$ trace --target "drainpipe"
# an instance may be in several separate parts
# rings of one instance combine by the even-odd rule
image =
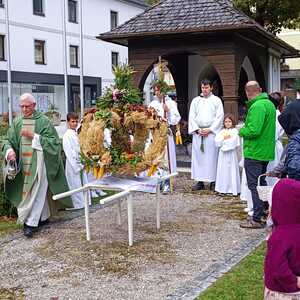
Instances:
[[[10,44],[10,40],[9,21],[9,16],[8,1],[9,0],[5,1],[5,7],[6,15],[5,13],[6,29],[6,43],[7,63],[7,75],[8,95],[8,107],[9,121],[9,125],[11,125],[13,121],[12,106],[12,92],[11,73],[11,63]]]

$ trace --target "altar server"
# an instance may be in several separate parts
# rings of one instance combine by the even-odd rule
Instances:
[[[80,162],[80,148],[78,139],[78,135],[76,131],[78,124],[78,116],[75,112],[71,112],[67,114],[67,122],[68,128],[63,137],[63,147],[66,157],[66,164],[65,171],[67,180],[70,190],[72,190],[80,187],[84,184],[88,183],[86,172],[83,171],[83,166]],[[74,194],[71,196],[74,208],[79,209],[84,207],[84,201],[83,192]]]
[[[218,149],[215,144],[215,135],[221,130],[224,116],[223,105],[221,99],[212,93],[213,87],[211,81],[206,79],[201,82],[201,88],[202,94],[199,96],[193,99],[190,107],[189,118],[189,134],[193,134],[192,152],[191,178],[196,181],[192,188],[194,190],[200,190],[204,189],[204,182],[210,182],[210,190],[214,190],[216,175],[218,153]]]

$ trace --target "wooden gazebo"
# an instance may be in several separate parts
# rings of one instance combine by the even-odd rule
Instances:
[[[237,116],[239,103],[244,100],[243,88],[246,81],[256,79],[265,91],[272,91],[280,89],[280,58],[299,57],[299,51],[268,32],[262,27],[243,13],[235,9],[228,0],[165,0],[109,32],[100,34],[98,38],[105,41],[128,46],[129,56],[129,62],[135,69],[135,84],[142,89],[148,75],[159,56],[168,61],[168,66],[175,82],[179,108],[183,118],[187,119],[189,103],[199,92],[199,81],[205,77],[209,77],[215,84],[217,94],[223,99],[225,111],[233,113]]]

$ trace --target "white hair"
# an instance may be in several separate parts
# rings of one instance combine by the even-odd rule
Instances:
[[[19,99],[20,101],[24,101],[24,100],[29,102],[32,103],[36,104],[36,101],[33,95],[29,93],[25,93],[21,95]]]

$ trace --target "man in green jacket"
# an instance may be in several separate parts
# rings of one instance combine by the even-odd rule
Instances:
[[[16,119],[8,131],[2,150],[5,156],[6,161],[17,161],[20,170],[13,180],[6,178],[5,185],[6,194],[9,200],[17,207],[18,213],[18,222],[24,225],[24,235],[28,237],[32,237],[34,232],[37,231],[39,223],[48,219],[50,215],[50,212],[47,200],[47,194],[48,186],[52,194],[62,193],[69,190],[65,177],[64,172],[61,155],[61,145],[59,138],[55,129],[48,118],[35,110],[36,102],[34,98],[31,94],[25,93],[20,98],[20,108],[22,113],[22,117]],[[68,197],[61,201],[64,207],[72,207],[72,202]]]
[[[260,200],[257,190],[257,182],[259,175],[266,173],[268,162],[274,160],[275,152],[275,145],[276,111],[275,107],[268,97],[267,93],[262,93],[259,84],[255,81],[249,81],[246,85],[245,89],[247,97],[249,101],[246,104],[248,108],[248,111],[244,127],[240,129],[239,133],[243,140],[244,165],[246,174],[248,187],[251,192],[253,204],[253,219],[241,224],[241,227],[248,228],[260,228],[264,227],[264,222],[262,222],[262,218],[265,212],[263,201]],[[263,185],[267,185],[264,178],[261,183]]]

